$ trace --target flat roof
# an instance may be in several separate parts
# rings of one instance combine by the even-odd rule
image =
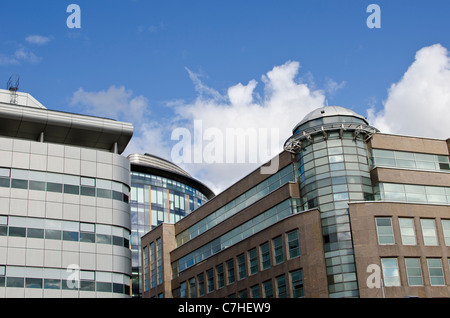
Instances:
[[[41,134],[43,131],[45,142],[64,144],[98,149],[111,151],[116,142],[119,155],[123,152],[131,139],[134,130],[132,124],[109,119],[85,115],[76,114],[51,110],[44,108],[13,104],[0,101],[0,135],[13,138],[19,138],[38,141]]]

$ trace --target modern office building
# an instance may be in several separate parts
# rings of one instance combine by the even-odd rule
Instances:
[[[334,297],[450,297],[450,178],[449,155],[450,141],[418,137],[383,134],[369,124],[365,118],[346,108],[327,106],[311,112],[294,128],[292,137],[285,142],[285,150],[279,154],[279,170],[273,175],[264,175],[257,169],[186,217],[174,224],[162,223],[142,237],[143,297],[279,297]]]
[[[130,223],[130,162],[121,155],[133,134],[133,128],[131,124],[108,119],[49,110],[28,94],[15,91],[0,90],[0,297],[129,297],[131,276]]]
[[[142,293],[142,287],[140,283],[142,278],[141,257],[141,237],[152,229],[162,223],[173,224],[192,212],[213,197],[214,193],[206,186],[192,177],[185,171],[171,162],[150,154],[132,154],[128,156],[131,165],[131,191],[130,195],[131,213],[131,230],[132,270],[132,293],[134,297],[140,297]]]

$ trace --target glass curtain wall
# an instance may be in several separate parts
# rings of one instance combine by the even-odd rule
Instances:
[[[155,227],[164,222],[173,224],[196,209],[207,201],[207,197],[197,190],[187,185],[174,180],[154,175],[138,172],[131,172],[131,191],[130,195],[131,217],[131,226],[132,230],[130,243],[132,252],[132,291],[133,297],[139,297],[142,293],[142,286],[140,286],[142,272],[141,265],[141,237]]]
[[[302,209],[318,208],[321,213],[321,217],[329,291],[330,297],[359,297],[348,208],[348,201],[373,200],[373,191],[369,171],[369,165],[366,145],[363,140],[363,136],[355,136],[354,131],[329,131],[326,135],[318,133],[309,140],[304,140],[299,155],[298,165],[300,178]]]

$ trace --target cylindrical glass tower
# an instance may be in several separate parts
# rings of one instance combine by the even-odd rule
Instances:
[[[132,297],[140,297],[142,293],[141,279],[142,273],[141,246],[141,237],[161,223],[169,223],[173,224],[196,209],[214,196],[213,192],[206,186],[192,177],[184,170],[170,162],[150,154],[132,154],[128,156],[131,167],[131,188],[130,195],[131,217],[131,233],[132,267]]]
[[[348,209],[348,201],[354,201],[373,200],[373,191],[369,171],[368,153],[366,143],[377,130],[369,125],[365,118],[346,108],[334,106],[328,106],[317,109],[309,114],[294,128],[292,137],[285,142],[285,149],[298,155],[297,159],[301,192],[301,203],[304,210],[315,208],[320,209],[329,293],[330,297],[359,297]]]

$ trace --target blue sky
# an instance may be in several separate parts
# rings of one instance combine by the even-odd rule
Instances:
[[[394,127],[387,118],[390,95],[389,90],[392,84],[400,84],[404,76],[417,59],[416,53],[423,49],[440,43],[441,49],[424,55],[424,59],[435,61],[437,55],[445,58],[436,71],[447,79],[450,20],[450,2],[443,0],[420,1],[414,0],[365,1],[361,0],[308,0],[302,1],[270,0],[182,0],[178,1],[124,0],[107,1],[93,0],[45,0],[41,1],[18,0],[2,3],[2,17],[0,21],[0,78],[5,84],[12,73],[21,75],[20,90],[31,94],[49,109],[86,113],[134,122],[136,129],[135,135],[151,149],[135,146],[137,150],[149,152],[168,158],[170,147],[170,130],[161,125],[174,127],[196,118],[195,107],[199,109],[213,101],[217,114],[230,103],[219,99],[226,98],[228,89],[240,83],[246,87],[252,80],[257,83],[251,93],[259,107],[272,97],[267,95],[267,74],[275,68],[284,65],[295,73],[294,80],[327,100],[329,105],[338,105],[350,108],[363,115],[372,107],[374,120],[384,127]],[[73,2],[81,7],[81,29],[68,29],[66,7]],[[366,7],[373,2],[381,7],[381,29],[368,29]],[[290,117],[299,122],[307,110],[293,105]],[[211,173],[192,167],[193,174],[212,180]],[[116,109],[102,103],[102,98],[117,101]],[[414,77],[427,78],[418,68]],[[193,110],[187,115],[183,114],[182,108]],[[440,107],[449,106],[446,99]],[[420,104],[408,112],[425,106]],[[437,74],[429,74],[430,78],[437,78]],[[136,116],[130,115],[130,109],[135,111]],[[215,95],[206,97],[202,93]],[[408,88],[415,90],[412,83]]]

